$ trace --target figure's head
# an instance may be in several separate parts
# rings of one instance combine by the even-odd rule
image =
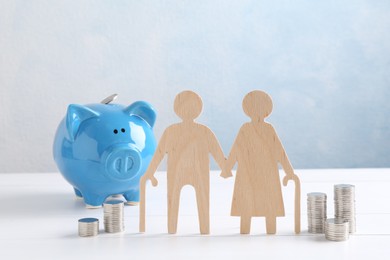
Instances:
[[[174,103],[174,110],[177,115],[184,121],[192,121],[198,117],[201,114],[202,110],[202,100],[200,96],[194,92],[190,91],[183,91],[176,96]]]
[[[256,90],[249,93],[244,97],[242,105],[245,113],[247,115],[253,120],[251,121],[256,121],[263,120],[271,114],[273,106],[271,97],[266,93],[262,91],[258,90]]]

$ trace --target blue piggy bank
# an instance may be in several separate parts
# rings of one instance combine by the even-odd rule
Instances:
[[[112,195],[123,195],[129,204],[139,203],[139,180],[147,168],[156,148],[156,142],[153,132],[153,127],[157,116],[151,105],[142,101],[138,101],[126,107],[118,104],[100,104],[78,105],[72,104],[68,106],[67,114],[58,127],[54,140],[53,151],[54,159],[60,171],[66,180],[72,185],[77,196],[83,198],[88,207],[98,207],[102,205],[106,198]]]

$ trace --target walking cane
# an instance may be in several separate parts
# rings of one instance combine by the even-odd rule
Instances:
[[[300,204],[301,196],[300,191],[301,193],[300,182],[298,176],[296,176],[294,177],[295,187],[295,226],[295,233],[298,234],[300,233],[301,229],[301,208]]]
[[[145,196],[146,190],[146,182],[149,178],[151,180],[152,184],[154,187],[157,186],[158,182],[156,178],[153,176],[148,177],[144,175],[144,176],[141,177],[140,182],[140,205],[139,224],[139,232],[145,232],[145,216],[146,194]]]
[[[300,181],[298,176],[294,174],[292,181],[293,180],[295,184],[295,193],[294,210],[295,232],[297,234],[299,234],[301,230],[301,205],[300,207],[301,194]],[[284,186],[286,186],[288,180],[285,178],[283,181]]]
[[[139,224],[139,232],[145,232],[145,202],[146,204],[145,195],[146,183],[146,179],[144,179],[144,176],[143,176],[140,181],[140,205]]]

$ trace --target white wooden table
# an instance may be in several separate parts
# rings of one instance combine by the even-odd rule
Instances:
[[[249,259],[390,259],[390,169],[330,169],[328,170],[296,170],[302,181],[302,233],[295,236],[293,214],[294,186],[292,182],[283,188],[286,217],[277,219],[277,235],[266,235],[264,218],[254,218],[250,235],[239,235],[239,218],[229,216],[234,180],[219,178],[219,172],[211,172],[211,234],[205,236],[199,235],[195,195],[192,187],[185,187],[182,192],[179,216],[178,232],[175,236],[167,234],[166,199],[166,180],[164,171],[155,174],[159,181],[159,187],[147,186],[146,233],[138,233],[138,206],[125,206],[125,232],[117,234],[103,233],[103,209],[86,209],[81,201],[75,199],[72,189],[59,173],[43,174],[0,174],[0,259],[69,259],[73,257],[77,259],[194,259],[241,259],[245,257]],[[307,233],[306,194],[315,190],[328,193],[328,217],[333,217],[333,185],[338,183],[348,183],[356,185],[357,233],[344,242],[332,242],[325,240],[324,235],[315,235]],[[100,234],[95,237],[82,238],[78,236],[78,219],[85,217],[97,217],[100,221]]]

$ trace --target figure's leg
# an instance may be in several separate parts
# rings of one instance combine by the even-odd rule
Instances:
[[[138,205],[139,203],[139,190],[132,190],[123,194],[123,195],[126,200],[126,204],[131,205]]]
[[[243,234],[248,234],[250,233],[251,223],[251,216],[241,216],[240,223],[240,233]]]
[[[203,234],[209,234],[210,232],[210,228],[209,201],[209,187],[205,184],[204,186],[200,185],[196,187],[194,186],[196,194],[197,204],[198,210],[198,214],[200,229],[200,233]]]
[[[275,234],[276,232],[276,217],[274,216],[270,216],[266,217],[266,230],[267,234]]]
[[[74,193],[75,191],[76,198],[81,199],[83,198],[82,193],[76,188],[74,188]]]
[[[168,185],[168,233],[171,234],[175,234],[177,231],[178,213],[179,209],[180,195],[181,189],[182,187],[175,186],[173,187],[169,187]]]

